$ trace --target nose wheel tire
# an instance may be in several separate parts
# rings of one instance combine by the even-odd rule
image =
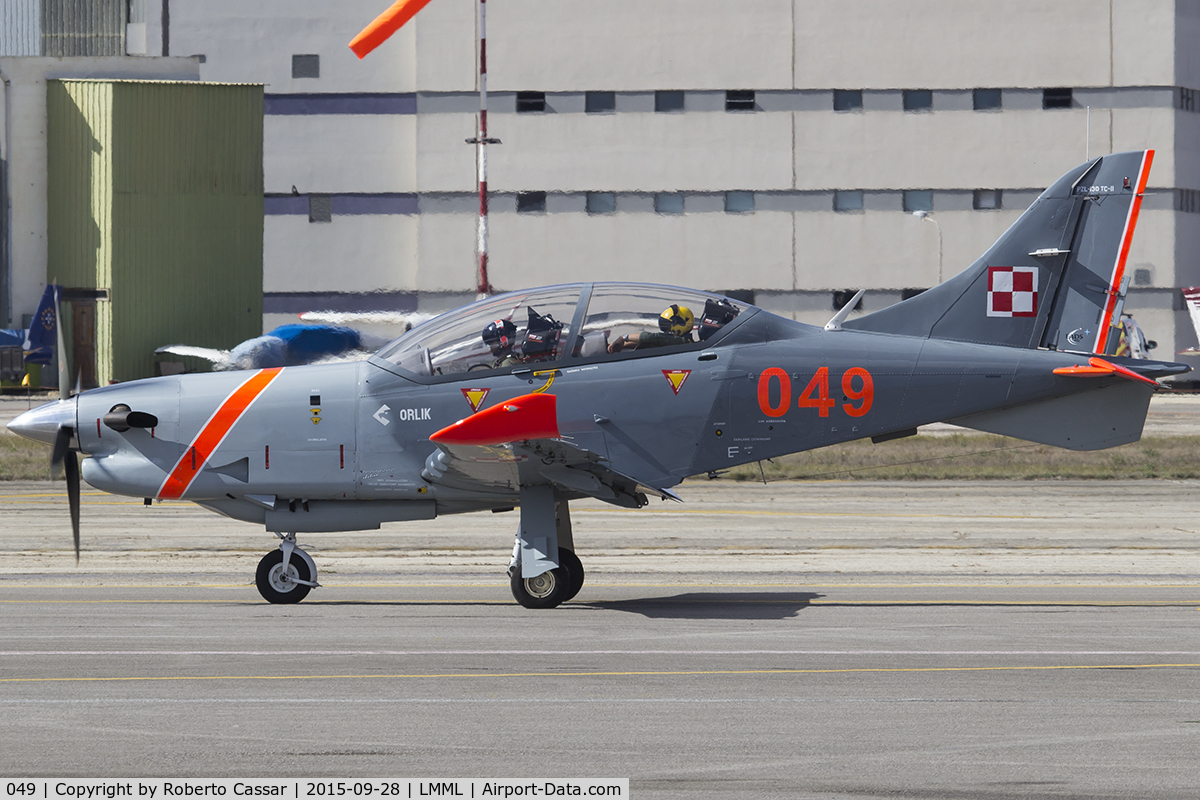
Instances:
[[[553,608],[568,599],[572,581],[570,573],[563,567],[559,567],[532,578],[522,578],[518,569],[511,579],[511,587],[514,598],[524,607],[535,609]]]
[[[302,558],[293,554],[285,570],[283,566],[283,552],[279,550],[272,550],[259,563],[256,574],[256,585],[263,598],[273,604],[291,604],[298,603],[306,597],[312,587],[296,581],[311,581],[310,569]]]

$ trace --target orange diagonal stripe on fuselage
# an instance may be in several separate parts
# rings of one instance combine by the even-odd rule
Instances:
[[[165,499],[178,499],[184,494],[206,463],[209,457],[248,408],[283,369],[271,368],[259,371],[236,389],[227,397],[185,451],[158,493],[158,497]]]

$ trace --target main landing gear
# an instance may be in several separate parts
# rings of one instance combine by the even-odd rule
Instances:
[[[256,585],[262,597],[272,604],[294,604],[304,599],[312,588],[318,587],[316,564],[309,554],[297,547],[295,533],[275,533],[282,539],[278,549],[270,552],[260,561],[256,574]]]
[[[582,563],[573,550],[573,541],[568,502],[555,499],[552,486],[536,486],[521,488],[521,520],[509,570],[511,591],[518,603],[527,608],[552,608],[575,597],[584,585],[585,573]]]
[[[517,602],[527,608],[552,608],[575,597],[583,586],[585,575],[582,563],[572,550],[560,547],[558,553],[561,566],[531,578],[523,578],[519,569],[513,571],[510,580],[512,593]]]

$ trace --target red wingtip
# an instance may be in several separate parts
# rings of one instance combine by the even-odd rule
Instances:
[[[348,44],[350,48],[360,60],[385,41],[425,6],[431,0],[397,0],[393,4],[366,27]]]
[[[451,445],[496,445],[531,439],[560,438],[560,433],[557,425],[556,396],[548,394],[527,394],[485,409],[440,430],[429,437],[435,443]]]

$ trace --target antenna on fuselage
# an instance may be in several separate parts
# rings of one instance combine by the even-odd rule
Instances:
[[[827,331],[837,331],[842,330],[842,323],[853,309],[856,307],[860,299],[865,292],[865,289],[860,289],[856,293],[834,316],[823,328]]]

